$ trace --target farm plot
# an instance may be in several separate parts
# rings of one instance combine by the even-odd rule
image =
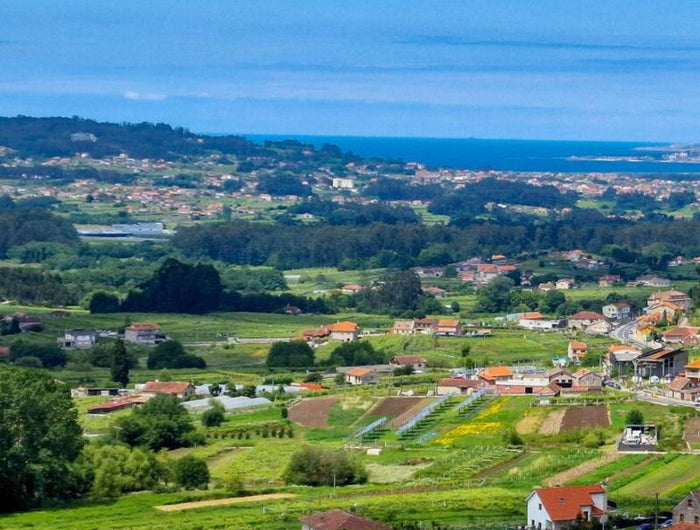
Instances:
[[[695,417],[693,418],[688,418],[686,421],[684,431],[684,439],[688,445],[692,448],[700,448],[700,417]]]
[[[380,417],[384,416],[392,419],[385,426],[392,428],[404,423],[413,412],[424,405],[425,398],[417,397],[386,397],[379,402],[373,409],[371,409],[368,415]]]
[[[539,428],[539,433],[543,435],[556,435],[561,431],[562,422],[567,410],[558,408],[551,411],[540,425]]]
[[[615,494],[620,497],[651,497],[658,492],[662,497],[683,494],[688,491],[692,491],[700,485],[700,477],[698,470],[700,463],[700,455],[668,455],[661,465],[650,465],[644,473],[630,482],[615,490]]]
[[[328,417],[330,409],[339,401],[334,398],[319,398],[315,399],[306,399],[299,402],[289,409],[288,418],[306,428],[329,428]]]
[[[603,405],[595,406],[571,407],[566,410],[562,420],[560,431],[564,433],[586,428],[605,428],[610,425],[610,421],[607,407]]]

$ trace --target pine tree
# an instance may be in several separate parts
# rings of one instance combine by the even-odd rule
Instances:
[[[129,360],[123,340],[118,340],[115,344],[113,352],[113,356],[111,368],[111,374],[112,380],[119,383],[125,388],[129,381]]]

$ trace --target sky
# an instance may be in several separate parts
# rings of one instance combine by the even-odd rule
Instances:
[[[0,1],[0,115],[77,116],[113,121],[161,121],[208,133],[299,134],[371,136],[449,137],[700,142],[700,2],[693,0],[654,1],[636,0],[509,0],[414,1],[410,0],[4,0]]]

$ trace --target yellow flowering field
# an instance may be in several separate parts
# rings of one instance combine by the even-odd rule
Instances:
[[[456,438],[469,435],[478,435],[492,432],[496,432],[502,428],[502,423],[498,422],[482,422],[480,423],[470,423],[459,426],[453,429],[438,439],[436,442],[443,445],[449,445],[453,443]]]

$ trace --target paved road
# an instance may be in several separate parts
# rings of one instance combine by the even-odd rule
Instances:
[[[647,391],[638,391],[636,394],[638,400],[661,405],[666,406],[685,406],[691,408],[696,408],[696,404],[686,401],[679,400],[659,395],[653,395]]]

